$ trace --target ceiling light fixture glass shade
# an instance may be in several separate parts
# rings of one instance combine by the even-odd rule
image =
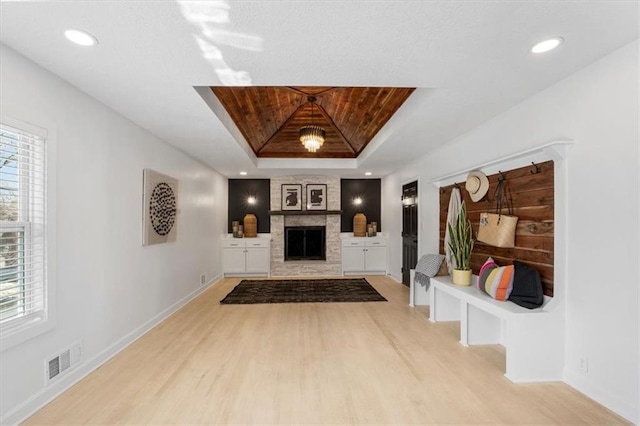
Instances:
[[[73,29],[69,29],[64,32],[65,37],[69,40],[76,44],[83,46],[93,46],[98,44],[97,39],[92,35],[84,31],[80,30]]]
[[[299,137],[301,142],[308,151],[314,153],[321,147],[325,141],[326,133],[324,129],[318,126],[314,125],[309,125],[301,128],[299,133],[300,135]]]
[[[313,115],[314,105],[316,98],[312,96],[308,96],[308,101],[311,105],[311,118],[312,124],[300,128],[299,133],[299,139],[302,144],[309,152],[314,153],[321,148],[325,141],[326,135],[325,130],[321,127],[313,124]]]
[[[558,47],[565,40],[561,37],[555,37],[543,41],[536,44],[531,48],[531,53],[544,53],[554,49]]]

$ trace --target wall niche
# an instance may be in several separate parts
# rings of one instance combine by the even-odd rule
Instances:
[[[270,179],[228,179],[228,233],[232,233],[232,221],[237,220],[242,224],[245,214],[252,213],[256,215],[257,219],[257,233],[270,233],[270,221],[269,210],[271,201],[270,198]],[[249,197],[254,197],[256,204],[248,204]]]
[[[340,183],[341,187],[341,202],[340,209],[342,210],[341,221],[341,232],[353,232],[353,218],[355,214],[360,212],[364,213],[367,219],[367,223],[376,222],[378,232],[382,232],[381,215],[381,179],[341,179]],[[353,202],[357,198],[361,198],[361,204],[357,205]]]

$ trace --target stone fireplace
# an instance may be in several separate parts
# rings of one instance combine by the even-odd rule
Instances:
[[[278,276],[342,275],[340,230],[341,218],[339,214],[328,214],[323,211],[313,211],[313,214],[291,215],[271,215],[271,276]],[[325,227],[325,260],[285,260],[285,227]],[[331,176],[285,176],[271,179],[270,187],[271,193],[271,202],[270,211],[281,211],[281,184],[302,184],[302,204],[304,210],[307,203],[306,196],[306,184],[327,184],[327,211],[340,210],[340,178]]]

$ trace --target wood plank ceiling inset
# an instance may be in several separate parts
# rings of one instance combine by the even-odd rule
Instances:
[[[210,87],[258,157],[281,158],[356,158],[411,94],[416,88],[364,87],[268,87],[262,86],[240,87]],[[315,153],[308,152],[299,141],[299,129],[313,122],[326,130],[326,139],[324,145]],[[307,99],[313,95],[316,99],[313,109],[313,118],[311,104]]]

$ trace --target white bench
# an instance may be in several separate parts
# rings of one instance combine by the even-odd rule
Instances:
[[[430,301],[430,322],[449,321],[460,321],[460,342],[463,346],[489,344],[502,344],[506,350],[506,377],[514,382],[528,382],[561,380],[564,348],[563,338],[564,320],[559,309],[553,309],[552,298],[545,297],[544,306],[530,310],[510,302],[503,302],[495,300],[477,288],[477,276],[473,277],[471,287],[453,285],[449,276],[431,278]]]

